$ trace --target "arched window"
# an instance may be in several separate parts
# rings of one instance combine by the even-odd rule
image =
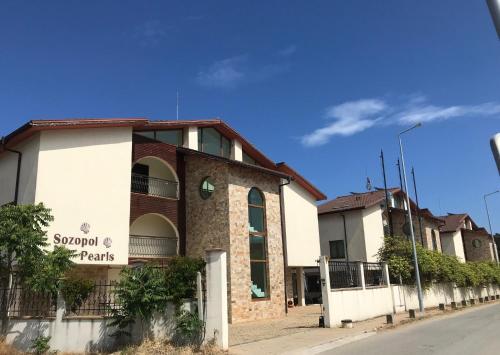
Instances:
[[[268,281],[268,266],[266,240],[267,236],[266,223],[265,202],[263,194],[257,188],[253,188],[249,192],[248,199],[249,233],[250,256],[251,278],[251,294],[253,299],[269,298]]]

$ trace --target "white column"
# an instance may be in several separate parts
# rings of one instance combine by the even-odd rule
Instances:
[[[366,286],[364,274],[364,268],[363,261],[362,263],[361,261],[357,263],[358,267],[359,277],[359,281],[360,279],[362,289],[365,290],[366,288]]]
[[[198,129],[195,125],[184,130],[183,145],[186,149],[187,148],[195,150],[198,150]]]
[[[328,262],[326,256],[320,256],[320,278],[322,294],[323,311],[324,317],[325,327],[330,328],[334,326],[333,322],[333,299],[330,288],[330,280]]]
[[[238,161],[243,161],[243,152],[241,142],[237,140],[233,140],[232,143],[231,159]]]
[[[305,306],[305,282],[304,271],[302,267],[296,269],[297,281],[298,304],[298,306]]]
[[[391,286],[390,281],[390,277],[389,273],[388,264],[384,262],[382,263],[381,264],[383,273],[383,277],[386,285],[389,289],[391,294],[391,298],[393,307],[393,314],[397,313],[396,312],[396,302],[394,293],[394,289]]]
[[[201,272],[197,272],[197,276],[196,283],[197,287],[196,291],[197,303],[198,312],[198,316],[200,320],[204,320],[203,299],[202,278]]]
[[[224,350],[228,349],[229,344],[228,339],[228,316],[227,293],[227,266],[226,252],[218,248],[213,250],[207,250],[205,259],[206,261],[206,334],[205,341],[209,341],[215,338],[215,343]]]

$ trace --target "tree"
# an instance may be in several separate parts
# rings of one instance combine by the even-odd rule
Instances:
[[[15,275],[14,281],[18,282],[36,292],[47,291],[56,294],[61,277],[74,265],[70,258],[76,256],[74,252],[58,246],[52,251],[47,250],[48,244],[45,230],[53,219],[50,210],[40,203],[35,205],[15,205],[11,204],[0,207],[0,286],[3,290],[0,308],[0,314],[2,321],[2,335],[7,331],[8,310],[14,298],[14,287],[10,287],[10,292],[8,292],[10,281]]]

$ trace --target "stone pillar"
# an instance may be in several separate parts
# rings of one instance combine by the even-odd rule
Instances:
[[[305,300],[305,278],[304,271],[302,267],[296,269],[297,281],[298,301],[298,305],[300,306],[304,306],[306,305]]]
[[[227,350],[229,346],[228,335],[228,315],[227,292],[227,259],[225,251],[218,249],[206,250],[206,308],[206,334],[205,341],[209,341],[215,338],[215,343],[224,350]]]
[[[330,288],[330,281],[328,261],[326,256],[320,256],[320,278],[322,294],[322,303],[324,318],[325,327],[330,328],[335,326],[333,323],[333,299],[332,294]]]

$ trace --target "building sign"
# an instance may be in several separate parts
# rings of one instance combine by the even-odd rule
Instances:
[[[104,237],[90,234],[90,224],[85,222],[80,225],[80,230],[84,234],[81,236],[76,236],[64,235],[60,233],[55,233],[53,237],[53,244],[59,246],[63,246],[78,253],[79,260],[83,262],[110,262],[114,261],[115,257],[114,253],[112,251],[112,239],[109,237]],[[103,245],[105,249],[110,249],[109,251],[103,252]]]

